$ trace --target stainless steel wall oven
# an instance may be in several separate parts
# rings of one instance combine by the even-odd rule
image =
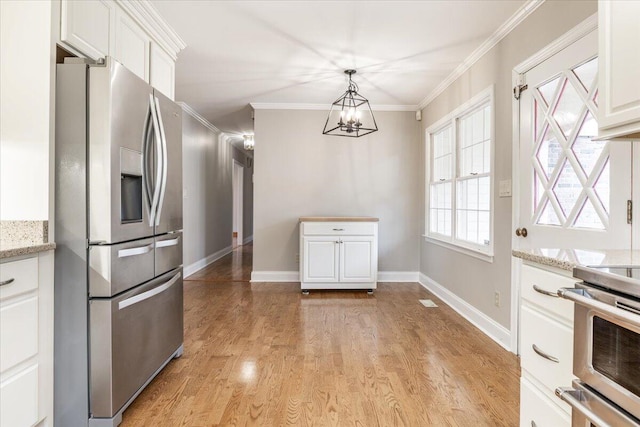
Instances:
[[[636,426],[640,425],[640,267],[575,267],[574,277],[584,280],[573,288],[559,289],[558,295],[574,302],[574,344],[573,373],[579,380],[574,382],[572,388],[560,388],[556,390],[556,395],[573,407],[572,423],[574,427]]]

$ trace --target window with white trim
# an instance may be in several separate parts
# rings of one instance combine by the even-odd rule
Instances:
[[[493,145],[492,88],[490,88],[443,119],[427,131],[428,190],[427,223],[427,237],[443,242],[488,255],[493,255],[492,162]]]

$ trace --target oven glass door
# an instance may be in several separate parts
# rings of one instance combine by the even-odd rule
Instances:
[[[591,363],[594,370],[632,393],[636,396],[640,396],[640,334],[596,315],[593,317],[592,342],[592,352]]]

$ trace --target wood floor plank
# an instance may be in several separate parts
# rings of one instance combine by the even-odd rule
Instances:
[[[381,283],[373,296],[361,291],[319,291],[303,297],[296,283],[249,283],[252,247],[244,246],[185,280],[185,351],[182,357],[171,362],[124,413],[123,427],[146,426],[360,426],[514,426],[518,424],[520,367],[517,357],[503,349],[416,283]],[[433,299],[438,308],[424,308],[418,299]]]

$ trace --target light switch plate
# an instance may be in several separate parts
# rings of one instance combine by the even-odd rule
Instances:
[[[499,197],[511,197],[512,195],[512,181],[510,180],[500,180],[499,183]]]

